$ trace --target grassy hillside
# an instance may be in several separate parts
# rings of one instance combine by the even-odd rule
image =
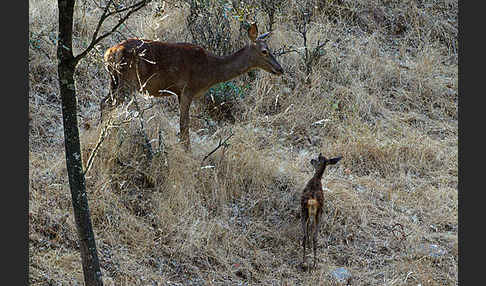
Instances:
[[[178,142],[178,103],[175,97],[157,99],[138,96],[138,103],[147,108],[143,115],[153,149],[158,150],[161,137],[164,146],[151,162],[145,158],[139,121],[131,108],[121,107],[113,111],[111,125],[86,179],[89,204],[105,285],[338,285],[457,285],[458,241],[458,35],[458,1],[436,1],[340,0],[316,1],[310,6],[311,16],[306,23],[296,1],[214,2],[214,6],[191,7],[188,1],[155,2],[132,17],[119,31],[103,41],[79,65],[76,73],[81,141],[85,165],[105,125],[99,123],[99,100],[108,93],[108,77],[102,65],[102,56],[105,49],[129,37],[198,43],[220,55],[234,52],[247,42],[246,31],[237,16],[258,21],[260,31],[274,30],[268,42],[286,72],[281,78],[262,71],[251,72],[228,83],[215,86],[208,95],[193,104],[191,110],[192,154],[186,154]],[[29,281],[31,285],[82,285],[83,277],[65,164],[61,112],[56,66],[57,1],[29,0]],[[317,268],[310,273],[303,272],[299,204],[301,191],[314,172],[309,161],[321,152],[327,157],[344,156],[337,165],[328,167],[323,176],[325,207],[319,239]],[[75,11],[74,36],[75,53],[86,47],[101,11],[90,1],[78,1]],[[228,146],[220,149],[203,162],[203,158],[231,133]],[[339,282],[334,271],[343,266],[352,277]],[[306,61],[302,29],[304,22],[309,56]]]

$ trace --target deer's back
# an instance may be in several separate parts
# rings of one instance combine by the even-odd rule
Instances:
[[[107,66],[116,66],[119,74],[122,79],[130,83],[138,84],[139,80],[145,85],[145,89],[151,96],[159,96],[158,90],[166,89],[179,94],[182,90],[193,82],[195,75],[204,74],[207,64],[207,54],[205,50],[198,46],[187,43],[168,43],[156,41],[137,39],[128,39],[108,49],[105,53],[104,58]],[[134,64],[138,61],[138,66]]]

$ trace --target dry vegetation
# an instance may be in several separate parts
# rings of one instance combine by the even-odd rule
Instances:
[[[134,116],[133,110],[120,107],[114,111],[112,125],[87,176],[88,199],[105,285],[334,285],[338,283],[332,271],[343,266],[352,277],[342,282],[357,285],[458,285],[458,239],[458,106],[457,1],[436,1],[340,0],[316,1],[307,28],[307,44],[310,50],[328,40],[312,63],[312,71],[308,72],[301,48],[303,42],[293,18],[299,11],[295,1],[256,1],[276,5],[269,45],[278,51],[297,49],[277,57],[287,73],[279,79],[262,71],[252,72],[212,90],[213,99],[209,96],[192,106],[191,138],[193,155],[186,154],[178,143],[178,111],[176,98],[150,99],[138,98],[140,105],[153,107],[144,112],[147,133],[157,154],[151,162],[146,160],[138,119],[121,122]],[[57,1],[29,0],[29,281],[31,285],[82,285],[82,271],[65,164],[61,115],[56,68]],[[103,50],[125,38],[134,36],[163,40],[196,42],[221,54],[237,50],[246,40],[246,32],[235,17],[204,17],[216,33],[227,31],[228,42],[220,43],[215,35],[194,39],[186,20],[192,19],[189,1],[171,1],[162,8],[162,2],[155,2],[134,16],[113,36],[105,40],[80,63],[76,74],[82,149],[85,161],[96,144],[103,125],[99,124],[99,100],[107,94],[109,83],[101,62]],[[320,152],[329,157],[343,155],[340,164],[326,170],[323,179],[325,207],[319,239],[317,268],[309,274],[301,269],[299,195],[313,171],[309,160]],[[78,48],[85,47],[100,11],[89,1],[77,1],[73,44]],[[262,5],[241,1],[238,7],[218,2],[206,14],[246,15],[253,10],[262,32],[269,26],[269,15]],[[231,133],[228,147],[221,148],[201,164],[202,158]],[[159,130],[165,147],[159,150]],[[192,31],[204,29],[193,25]]]

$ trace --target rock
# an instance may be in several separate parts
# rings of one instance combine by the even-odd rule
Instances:
[[[430,244],[428,247],[428,255],[433,258],[438,258],[446,254],[448,252],[437,245],[435,244]]]
[[[211,120],[208,120],[207,123],[208,126],[211,127],[215,127],[217,125],[215,121]]]
[[[288,87],[283,87],[281,91],[283,95],[288,95],[293,91]]]
[[[448,252],[437,244],[426,244],[421,246],[420,246],[418,250],[418,253],[422,255],[427,256],[433,259],[437,259],[442,257],[443,256]]]
[[[331,276],[339,282],[347,282],[351,277],[351,273],[345,268],[343,267],[339,267],[341,268],[337,268],[332,271],[331,272]]]

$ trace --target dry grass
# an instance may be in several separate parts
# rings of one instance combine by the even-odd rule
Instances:
[[[143,114],[153,149],[158,149],[158,133],[161,129],[167,155],[159,152],[150,163],[145,157],[138,119],[111,128],[87,176],[88,199],[105,285],[339,285],[331,273],[335,268],[344,267],[352,274],[351,285],[457,285],[458,241],[458,124],[457,1],[361,1],[325,1],[316,6],[308,36],[311,47],[319,40],[329,40],[307,80],[302,55],[290,53],[278,57],[287,74],[278,78],[261,71],[233,80],[245,95],[226,103],[227,107],[218,111],[231,114],[234,122],[213,112],[211,101],[201,100],[192,105],[191,139],[194,154],[186,154],[178,143],[178,107],[176,98],[138,99],[141,105],[155,105]],[[65,162],[54,44],[51,40],[56,31],[57,7],[52,1],[30,0],[29,96],[29,281],[31,285],[81,285],[83,280]],[[181,3],[176,7],[166,6],[163,14],[157,2],[133,17],[120,32],[105,40],[80,63],[76,74],[82,151],[85,162],[96,144],[102,127],[99,123],[99,100],[107,93],[108,81],[101,64],[103,50],[128,36],[175,41],[191,41],[191,36],[185,28],[189,8]],[[320,152],[327,156],[344,155],[341,163],[326,170],[323,181],[326,204],[318,244],[318,267],[310,274],[302,271],[298,201],[302,189],[312,173],[309,161]],[[294,6],[285,4],[277,16],[270,44],[275,50],[283,44],[296,47],[303,44],[288,15],[292,15]],[[84,48],[99,12],[81,1],[76,8],[75,49]],[[235,51],[241,41],[238,21],[231,20],[231,43]],[[202,163],[201,159],[232,132],[228,147],[220,149]],[[129,114],[121,107],[113,112],[113,119],[120,122]],[[257,20],[267,22],[265,14],[258,9]],[[442,252],[435,256],[430,254],[431,244]]]

